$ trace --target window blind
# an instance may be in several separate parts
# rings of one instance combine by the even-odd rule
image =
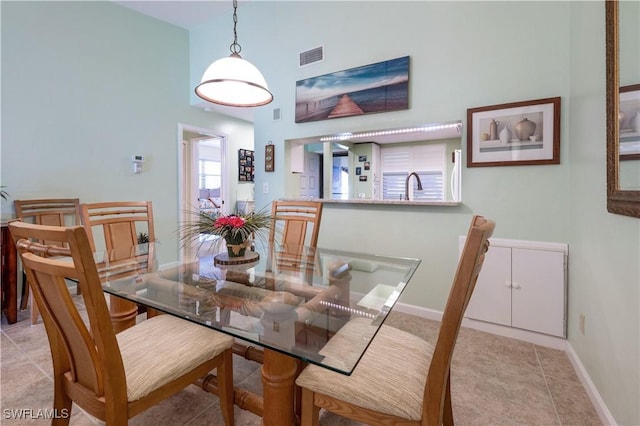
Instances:
[[[430,144],[422,146],[381,148],[382,184],[383,199],[394,200],[404,199],[406,179],[410,172],[415,172],[419,175],[423,188],[422,192],[417,190],[417,180],[412,177],[410,188],[413,188],[413,199],[417,201],[445,201],[445,183],[446,163],[445,158],[446,144]]]

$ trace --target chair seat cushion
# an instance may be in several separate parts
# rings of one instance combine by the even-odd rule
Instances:
[[[147,395],[159,387],[177,378],[216,356],[233,345],[234,339],[227,335],[170,315],[159,315],[142,322],[135,326],[125,330],[116,335],[122,356],[127,384],[127,396],[129,401],[134,401]]]
[[[358,364],[350,376],[342,374],[314,365],[307,366],[295,381],[299,386],[361,407],[411,420],[420,420],[422,416],[422,405],[427,374],[433,352],[433,346],[420,338],[398,329],[383,325]],[[370,328],[371,319],[357,318],[347,323],[336,335],[343,333],[357,333],[358,328]],[[331,339],[323,350],[324,354],[331,353]]]

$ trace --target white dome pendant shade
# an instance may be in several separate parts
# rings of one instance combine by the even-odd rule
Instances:
[[[231,55],[213,62],[204,73],[200,83],[195,89],[195,93],[204,100],[221,105],[237,107],[251,107],[264,105],[270,103],[273,99],[273,95],[268,89],[266,81],[258,69],[251,63],[241,58],[240,54],[241,48],[237,40],[237,0],[233,1],[234,40],[230,47]]]
[[[239,54],[233,53],[228,57],[220,59],[212,63],[207,69],[203,75],[201,82],[195,89],[196,94],[204,100],[221,105],[243,107],[261,106],[270,103],[273,99],[273,95],[269,90],[265,79],[257,68],[249,62],[241,58]]]

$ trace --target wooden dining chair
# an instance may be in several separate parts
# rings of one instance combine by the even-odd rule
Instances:
[[[84,203],[80,205],[81,217],[82,222],[86,229],[91,247],[93,251],[105,249],[110,250],[132,247],[138,244],[139,237],[143,236],[151,242],[156,241],[152,205],[152,201],[114,201],[111,202]]]
[[[155,255],[153,245],[149,245],[149,251],[141,255],[135,255],[132,251],[141,241],[156,242],[152,205],[152,201],[111,201],[109,202],[81,203],[80,208],[81,221],[86,230],[92,251],[105,251],[109,252],[109,259],[104,260],[112,263],[119,261],[121,266],[119,271],[109,268],[109,272],[112,277],[117,273],[125,275],[131,270],[152,270]],[[145,307],[114,297],[110,297],[110,309],[114,312],[128,312],[122,315],[123,323],[115,323],[116,331],[122,330],[130,322],[125,319],[147,311]],[[107,267],[99,264],[97,269],[102,277]],[[157,312],[149,310],[152,315]]]
[[[269,247],[276,247],[270,251],[276,256],[278,270],[300,270],[300,264],[305,261],[303,250],[307,248],[313,250],[317,247],[317,243],[320,227],[323,206],[322,202],[302,201],[272,201],[271,224],[269,234]]]
[[[295,381],[302,389],[302,426],[317,425],[319,420],[319,409],[322,408],[353,420],[373,425],[453,425],[450,387],[450,368],[454,349],[464,312],[470,299],[496,223],[479,216],[473,216],[467,237],[444,312],[437,340],[435,346],[413,335],[383,324],[351,375],[345,375],[312,365],[307,366]],[[371,327],[369,319],[357,318],[349,322],[336,333],[357,333],[359,328]],[[331,340],[322,352],[331,357]]]
[[[14,200],[14,205],[16,217],[28,223],[55,226],[71,226],[81,224],[79,207],[80,203],[78,198],[56,198],[54,199],[42,199]],[[29,287],[26,281],[26,275],[23,270],[22,284],[21,309],[26,309],[29,299]],[[38,313],[37,306],[32,300],[30,314],[31,324],[37,323]],[[39,241],[42,243],[58,245],[63,245],[59,242],[49,241]]]
[[[286,270],[296,272],[306,269],[305,273],[307,281],[313,272],[312,264],[307,268],[301,268],[301,262],[305,262],[305,257],[309,257],[312,263],[314,256],[313,252],[306,256],[303,252],[304,247],[316,249],[323,206],[321,202],[295,201],[272,201],[271,220],[268,239],[269,247],[266,268],[267,276],[273,271],[274,263],[278,271]],[[234,352],[238,355],[250,360],[263,363],[263,351],[250,345],[239,342],[234,345]],[[227,271],[226,276],[227,280],[244,283],[248,277],[248,272],[241,272]],[[270,291],[278,290],[275,286],[275,280],[263,279],[264,288]],[[230,310],[221,305],[221,317],[223,321],[229,320]]]
[[[144,321],[116,335],[111,323],[99,276],[85,227],[57,227],[28,224],[20,221],[9,222],[9,228],[23,262],[34,297],[40,309],[50,345],[54,374],[54,398],[53,407],[58,415],[52,425],[65,425],[69,423],[73,402],[87,412],[110,425],[125,425],[130,418],[159,403],[216,368],[220,402],[225,425],[234,425],[234,400],[231,346],[234,342],[232,337],[170,315],[162,315]],[[89,322],[84,321],[65,284],[65,278],[72,278],[78,281]],[[64,242],[68,247],[47,245],[36,241],[51,241]]]
[[[322,202],[300,201],[279,201],[277,200],[272,202],[271,223],[269,237],[269,242],[278,244],[282,246],[289,246],[297,248],[306,246],[315,248],[317,245],[323,206]]]

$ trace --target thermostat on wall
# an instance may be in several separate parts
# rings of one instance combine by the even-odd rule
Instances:
[[[132,157],[133,173],[136,174],[140,174],[142,171],[142,164],[144,161],[144,157],[141,155],[133,155]]]

